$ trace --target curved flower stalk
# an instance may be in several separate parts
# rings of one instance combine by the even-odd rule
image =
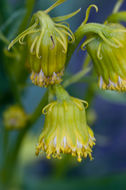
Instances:
[[[92,148],[95,144],[95,140],[93,132],[90,127],[88,127],[86,120],[85,108],[88,106],[87,102],[73,97],[71,97],[65,92],[61,89],[62,93],[64,92],[64,96],[60,95],[56,96],[58,97],[57,101],[54,101],[47,105],[42,111],[45,116],[45,119],[44,128],[40,136],[38,146],[37,144],[36,151],[36,155],[38,155],[41,151],[46,153],[47,158],[49,159],[52,157],[61,159],[62,155],[63,154],[71,154],[72,156],[76,156],[79,162],[83,159],[81,158],[86,158],[88,155],[91,160],[92,158]]]
[[[65,1],[66,0],[58,0],[56,3],[46,10],[44,11],[39,11],[33,15],[30,27],[16,37],[10,44],[8,48],[10,49],[14,44],[18,42],[22,45],[24,44],[25,37],[26,39],[26,43],[28,51],[28,61],[31,67],[32,74],[31,75],[31,79],[34,84],[39,86],[42,87],[46,87],[49,85],[56,84],[61,82],[61,76],[63,75],[66,58],[68,45],[68,42],[72,43],[75,39],[73,34],[69,27],[66,23],[62,22],[63,21],[69,19],[80,11],[80,9],[71,14],[59,17],[53,18],[51,18],[48,14],[51,10],[57,6]]]

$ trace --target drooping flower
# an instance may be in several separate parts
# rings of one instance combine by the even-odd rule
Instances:
[[[24,44],[24,40],[26,37],[26,43],[28,51],[28,61],[30,65],[32,73],[31,75],[31,79],[34,84],[39,86],[42,87],[46,87],[49,85],[56,84],[61,82],[61,76],[63,75],[64,71],[68,45],[68,42],[73,42],[74,40],[74,36],[67,23],[61,22],[68,19],[78,13],[81,10],[78,10],[75,12],[68,15],[52,18],[47,14],[54,8],[65,1],[66,0],[59,0],[55,3],[51,6],[51,7],[44,11],[39,11],[33,15],[30,27],[23,32],[12,41],[9,46],[9,50],[18,40],[20,44]],[[71,39],[70,41],[68,38],[69,36]]]
[[[114,24],[110,23],[104,25],[108,28],[109,32],[103,31],[101,33],[100,29],[99,31],[100,32],[87,34],[87,39],[82,46],[82,48],[86,47],[87,51],[91,57],[96,71],[98,75],[99,81],[99,86],[102,90],[103,89],[122,91],[126,91],[126,40],[126,31],[125,27],[119,24]]]
[[[3,114],[3,122],[6,128],[6,129],[10,130],[14,129],[15,130],[19,130],[25,127],[27,123],[28,119],[28,117],[24,110],[19,106],[17,105],[13,105],[15,106],[11,106],[7,109],[5,111]]]
[[[39,142],[36,148],[36,155],[37,155],[41,152],[45,152],[48,159],[52,157],[61,159],[61,154],[71,154],[72,156],[76,156],[79,162],[83,159],[81,158],[86,158],[88,155],[91,160],[92,158],[92,148],[95,144],[95,140],[93,132],[90,127],[89,128],[86,121],[85,108],[83,104],[84,103],[87,107],[87,102],[84,101],[73,97],[69,97],[68,99],[60,101],[58,100],[53,102],[49,104],[43,109],[43,113],[45,114],[45,118],[44,129],[43,129],[39,139]]]

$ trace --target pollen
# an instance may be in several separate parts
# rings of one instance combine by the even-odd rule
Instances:
[[[33,70],[32,73],[30,77],[31,80],[33,84],[41,87],[46,87],[50,85],[57,84],[61,83],[62,79],[61,78],[62,74],[63,76],[64,70],[58,73],[53,72],[52,76],[48,76],[48,77],[44,75],[44,74],[42,70],[42,68],[39,73],[35,73]]]

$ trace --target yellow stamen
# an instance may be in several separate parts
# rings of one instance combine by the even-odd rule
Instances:
[[[67,0],[57,0],[57,2],[55,2],[55,3],[43,12],[48,13],[56,7],[60,5],[61,4]]]
[[[74,39],[73,37],[70,33],[65,30],[62,30],[62,32],[63,32],[71,38],[71,41],[68,41],[72,43],[75,41],[75,37]]]
[[[55,24],[55,26],[62,28],[63,28],[68,31],[70,32],[70,33],[73,37],[73,39],[75,39],[74,35],[70,28],[64,25],[60,24]]]
[[[85,108],[88,108],[88,102],[84,100],[77,98],[75,98],[71,97],[72,100],[79,103],[82,102],[84,105],[85,103]]]
[[[123,45],[120,41],[113,37],[112,36],[112,40],[116,43],[117,43],[118,47],[123,47]]]
[[[54,103],[51,103],[47,105],[42,109],[42,112],[45,116],[47,114],[49,109],[50,109],[50,106],[52,106],[56,104],[56,102],[52,102]]]
[[[85,20],[84,18],[83,24],[86,24],[88,20],[91,9],[91,8],[95,8],[96,12],[98,12],[98,7],[94,4],[91,5],[87,8],[86,13]]]
[[[97,55],[98,59],[102,60],[101,50],[102,46],[102,43],[100,43],[98,47]]]
[[[94,36],[93,38],[91,38],[87,40],[82,44],[81,49],[83,50],[87,49],[85,47],[88,43],[92,42],[95,38]]]
[[[45,31],[46,30],[42,30],[42,31],[37,41],[36,50],[36,57],[40,59],[41,57],[40,55],[39,57],[40,45]]]
[[[62,21],[67,20],[72,17],[74,16],[81,11],[81,8],[76,11],[67,15],[56,17],[51,18],[56,22],[58,22]]]
[[[35,39],[34,39],[30,49],[30,53],[33,54],[34,54],[34,48],[36,43],[38,39],[38,36],[36,36]]]
[[[67,49],[66,41],[66,38],[65,37],[59,29],[55,28],[56,32],[58,33],[62,40],[64,44],[65,49],[65,53]]]
[[[116,48],[120,48],[118,47],[120,46],[113,43],[104,36],[102,32],[99,32],[98,34],[103,40],[104,41],[109,45]]]
[[[38,24],[38,20],[36,20],[36,22],[30,27],[20,34],[13,40],[12,41],[9,45],[8,47],[8,51],[17,41],[18,43],[19,39],[24,38],[26,35],[36,32],[34,29]]]

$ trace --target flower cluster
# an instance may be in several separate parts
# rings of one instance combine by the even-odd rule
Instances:
[[[82,49],[86,49],[92,60],[95,69],[98,75],[99,85],[100,89],[109,90],[126,91],[126,30],[124,26],[120,24],[110,22],[111,18],[103,24],[93,23],[87,23],[90,11],[93,6],[97,11],[98,9],[96,5],[90,5],[87,10],[85,19],[74,34],[71,30],[69,26],[65,21],[78,13],[80,9],[68,15],[51,18],[48,13],[57,6],[66,1],[64,0],[58,0],[50,7],[44,11],[39,11],[33,15],[30,25],[27,29],[16,37],[10,44],[8,48],[10,49],[14,44],[18,42],[22,45],[26,40],[27,54],[27,61],[30,66],[32,83],[41,87],[47,87],[53,91],[53,97],[49,104],[45,106],[42,112],[45,116],[44,127],[40,136],[38,145],[36,147],[36,156],[41,152],[45,152],[47,158],[61,158],[63,154],[71,154],[72,156],[76,156],[79,162],[88,156],[92,160],[92,149],[95,143],[94,133],[87,123],[85,109],[85,104],[87,108],[87,102],[70,96],[59,83],[61,83],[65,68],[66,60],[70,55],[73,50],[78,45],[83,37],[86,36],[86,40],[82,45]],[[27,118],[24,112],[18,108],[15,107],[5,112],[4,116],[5,126],[8,128],[20,128],[26,125]],[[73,49],[71,49],[72,45],[69,43],[73,44]]]

